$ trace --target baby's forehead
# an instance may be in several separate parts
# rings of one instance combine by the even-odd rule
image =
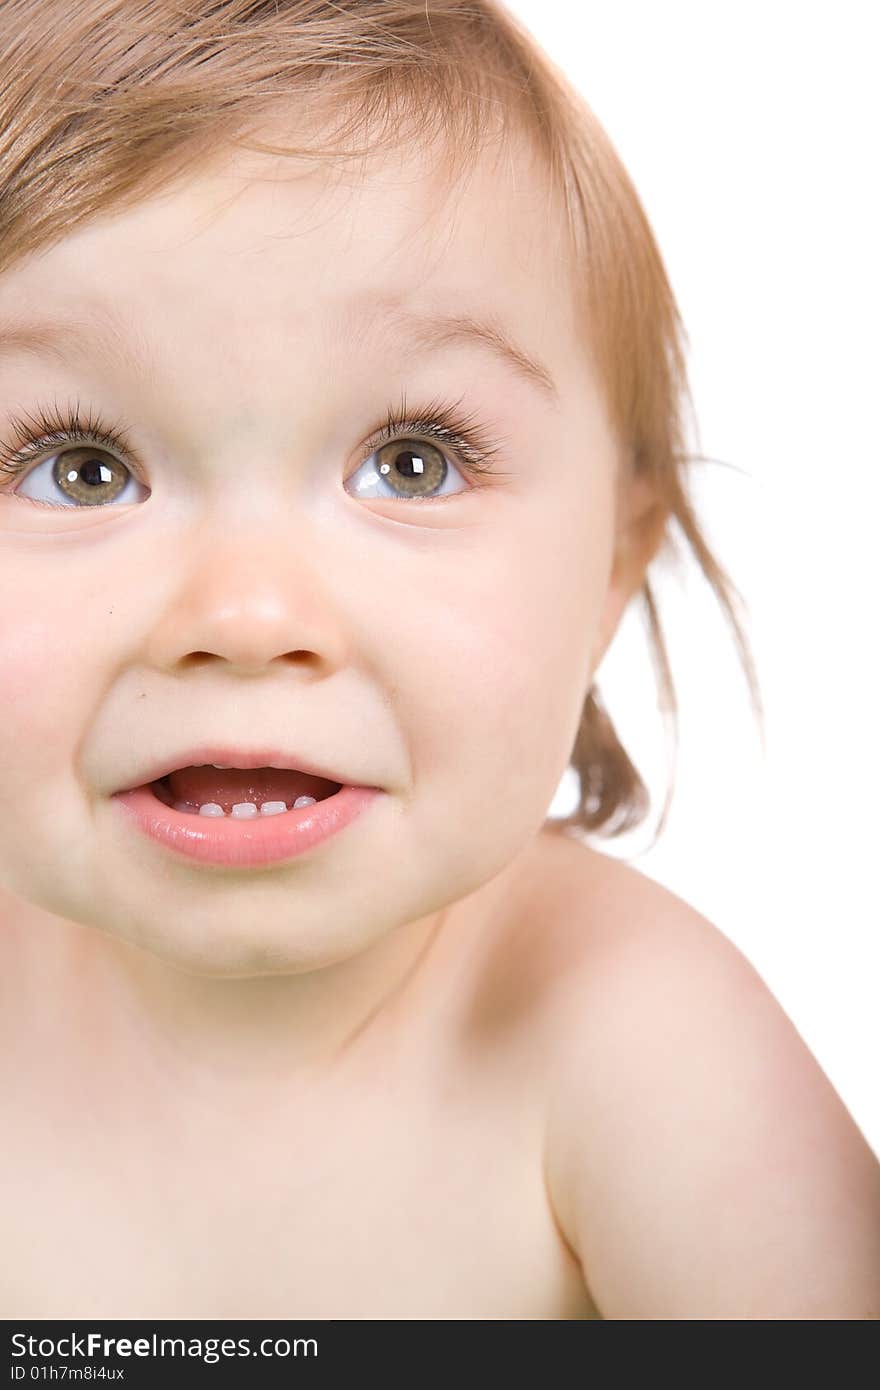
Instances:
[[[278,156],[233,150],[219,155],[210,168],[196,169],[180,185],[182,203],[189,201],[192,218],[205,224],[227,206],[226,233],[228,250],[243,254],[258,247],[253,235],[264,225],[266,243],[275,238],[283,222],[285,241],[307,244],[310,231],[320,229],[344,237],[352,255],[374,269],[367,284],[373,284],[387,264],[401,277],[401,293],[416,289],[431,273],[449,267],[451,280],[465,288],[496,286],[501,293],[523,294],[533,290],[546,301],[560,288],[563,304],[570,302],[563,285],[572,272],[560,205],[539,155],[523,137],[511,132],[504,140],[465,157],[436,141],[375,150],[353,165],[327,157]],[[328,274],[340,275],[346,267],[332,264],[326,254]],[[235,205],[243,199],[242,216],[236,220]]]
[[[529,356],[565,360],[571,341],[570,303],[546,181],[526,149],[484,153],[451,171],[439,152],[413,147],[372,154],[354,169],[327,159],[279,156],[230,148],[185,174],[159,194],[84,225],[18,273],[14,267],[0,278],[0,316],[11,300],[44,301],[47,279],[77,301],[77,313],[92,300],[122,304],[162,325],[163,315],[181,312],[223,331],[271,336],[274,323],[290,323],[292,335],[345,336],[371,320],[374,311],[413,308],[504,325]]]

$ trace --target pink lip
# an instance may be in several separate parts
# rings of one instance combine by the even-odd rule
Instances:
[[[278,815],[245,820],[204,817],[174,810],[158,799],[149,786],[143,786],[111,796],[142,832],[160,844],[182,856],[202,863],[238,867],[250,867],[291,859],[308,851],[352,823],[382,792],[379,788],[344,786],[336,793],[310,806],[290,810]]]

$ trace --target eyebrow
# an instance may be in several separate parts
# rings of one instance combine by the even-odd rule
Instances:
[[[38,320],[30,318],[0,320],[0,357],[16,352],[29,352],[53,357],[63,365],[68,363],[71,352],[84,352],[94,345],[107,356],[115,355],[136,375],[154,371],[157,357],[154,345],[138,327],[107,308],[95,305],[90,311],[90,317],[59,316]]]
[[[379,316],[407,333],[416,349],[428,351],[456,343],[473,344],[487,350],[523,381],[537,389],[552,402],[559,403],[558,391],[552,374],[540,360],[517,345],[495,314],[449,313],[413,310],[401,305],[397,299],[380,296],[370,298],[367,302]]]
[[[516,344],[495,314],[449,313],[408,309],[395,296],[371,294],[351,305],[350,314],[363,325],[358,331],[349,319],[354,336],[360,338],[377,319],[407,334],[409,350],[435,351],[451,344],[471,344],[486,350],[525,383],[539,390],[549,400],[558,404],[559,396],[552,374],[541,361]],[[154,374],[158,357],[155,346],[134,324],[121,318],[108,307],[94,307],[90,318],[64,317],[0,321],[0,356],[17,351],[49,355],[65,365],[72,350],[84,351],[91,345],[121,360],[137,376],[148,370]]]

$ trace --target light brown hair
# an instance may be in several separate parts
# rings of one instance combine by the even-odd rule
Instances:
[[[136,204],[232,146],[329,161],[350,159],[406,142],[444,151],[444,171],[452,179],[481,154],[489,140],[525,133],[549,178],[577,272],[572,287],[625,468],[651,483],[657,502],[651,564],[678,555],[674,524],[687,541],[731,628],[759,719],[762,714],[757,677],[737,607],[744,602],[703,537],[688,490],[687,465],[703,456],[686,452],[686,410],[692,410],[685,366],[686,337],[661,257],[635,189],[604,131],[584,100],[523,26],[495,0],[89,0],[3,0],[0,4],[0,273],[27,255],[46,248],[92,218]],[[573,814],[547,823],[556,833],[618,835],[642,822],[649,808],[648,790],[617,736],[594,681],[585,704],[570,760],[580,780],[580,801]],[[646,568],[639,595],[658,683],[660,706],[677,742],[677,702],[657,606]],[[324,122],[318,143],[278,147],[255,139],[268,121],[285,116],[301,121],[314,115]],[[656,834],[662,831],[671,802],[671,784]]]

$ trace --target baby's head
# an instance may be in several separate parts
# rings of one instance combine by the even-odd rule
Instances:
[[[685,490],[683,333],[655,243],[627,175],[587,107],[508,14],[487,0],[334,4],[191,0],[92,8],[52,1],[0,10],[0,85],[6,105],[0,160],[0,474],[0,575],[7,597],[0,635],[5,817],[0,883],[45,910],[118,936],[191,970],[221,974],[303,971],[351,955],[394,925],[426,917],[497,875],[538,835],[567,764],[581,776],[579,811],[547,829],[617,833],[645,815],[645,791],[600,703],[593,676],[630,599],[643,599],[667,704],[675,704],[647,570],[680,525],[746,652],[727,580],[703,539]],[[383,790],[353,824],[305,857],[250,871],[199,866],[140,836],[113,799],[170,754],[210,744],[294,751],[347,782]]]

